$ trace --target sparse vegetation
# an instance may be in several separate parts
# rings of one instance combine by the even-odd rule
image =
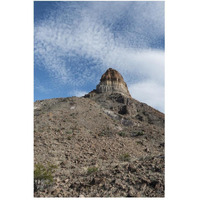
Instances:
[[[130,135],[132,135],[132,137],[143,136],[144,134],[144,132],[142,131],[137,131],[139,132],[134,132]]]
[[[118,132],[118,135],[122,137],[125,137],[126,135],[126,133],[124,132]]]
[[[64,132],[67,134],[72,134],[73,133],[72,130],[69,130]]]
[[[106,136],[110,135],[110,131],[108,129],[106,130],[100,131],[102,132],[97,135],[101,136]]]
[[[142,130],[142,132],[138,132],[137,135],[137,136],[141,136],[145,134],[144,133]]]
[[[37,164],[35,164],[34,169],[34,191],[36,191],[43,188],[47,187],[51,184],[53,183],[53,172],[54,174],[56,167],[57,169],[57,166],[49,163],[47,166],[42,165],[44,164],[39,163]]]
[[[137,144],[142,145],[143,145],[143,142],[141,141],[136,141]]]
[[[90,167],[87,169],[87,173],[88,175],[94,173],[98,171],[98,168],[96,167]]]

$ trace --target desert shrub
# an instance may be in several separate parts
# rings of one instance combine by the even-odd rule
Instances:
[[[142,145],[143,145],[143,142],[141,141],[136,141],[137,144]]]
[[[141,132],[137,132],[137,136],[141,136],[145,134],[144,133],[142,130]]]
[[[58,168],[54,165],[49,163],[47,166],[42,165],[44,164],[39,163],[37,164],[35,164],[34,169],[34,191],[36,191],[40,189],[46,188],[47,187],[53,183],[53,173],[54,173],[56,168]]]
[[[67,134],[72,134],[74,132],[71,130],[69,130],[64,132]]]
[[[127,153],[123,154],[118,158],[122,161],[130,161],[130,155]]]
[[[97,172],[98,170],[98,168],[96,167],[89,167],[87,170],[87,174],[91,174]]]
[[[101,136],[112,136],[112,132],[109,127],[104,128],[98,135]]]
[[[76,113],[71,113],[70,115],[73,119],[75,117]]]
[[[130,135],[132,135],[132,137],[143,136],[144,134],[144,132],[142,131],[137,131],[139,132],[134,132]]]
[[[118,135],[122,137],[125,137],[126,135],[126,133],[124,132],[118,132]]]
[[[102,136],[107,136],[111,133],[110,132],[106,130],[103,130],[97,135]]]

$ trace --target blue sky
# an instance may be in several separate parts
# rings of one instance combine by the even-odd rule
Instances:
[[[122,75],[127,84],[132,97],[140,101],[144,102],[157,109],[164,112],[164,45],[165,38],[164,23],[164,2],[93,2],[73,2],[42,2],[36,1],[34,4],[34,100],[62,97],[80,96],[93,90],[99,82],[101,76],[107,69],[111,67],[119,71]]]

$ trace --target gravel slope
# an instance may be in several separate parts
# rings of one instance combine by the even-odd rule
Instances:
[[[41,163],[44,165],[51,163],[57,166],[54,176],[54,180],[53,184],[47,187],[42,187],[33,193],[35,197],[164,197],[164,114],[152,108],[133,99],[127,99],[121,95],[117,94],[103,96],[95,96],[87,98],[80,98],[76,97],[52,99],[34,102],[34,163]]]

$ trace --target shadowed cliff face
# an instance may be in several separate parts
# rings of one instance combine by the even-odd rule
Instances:
[[[100,80],[100,83],[97,85],[96,90],[97,93],[101,93],[112,92],[121,93],[123,94],[131,97],[131,96],[128,90],[127,84],[125,83],[123,78],[121,74],[117,71],[111,68],[109,68],[102,76]]]

